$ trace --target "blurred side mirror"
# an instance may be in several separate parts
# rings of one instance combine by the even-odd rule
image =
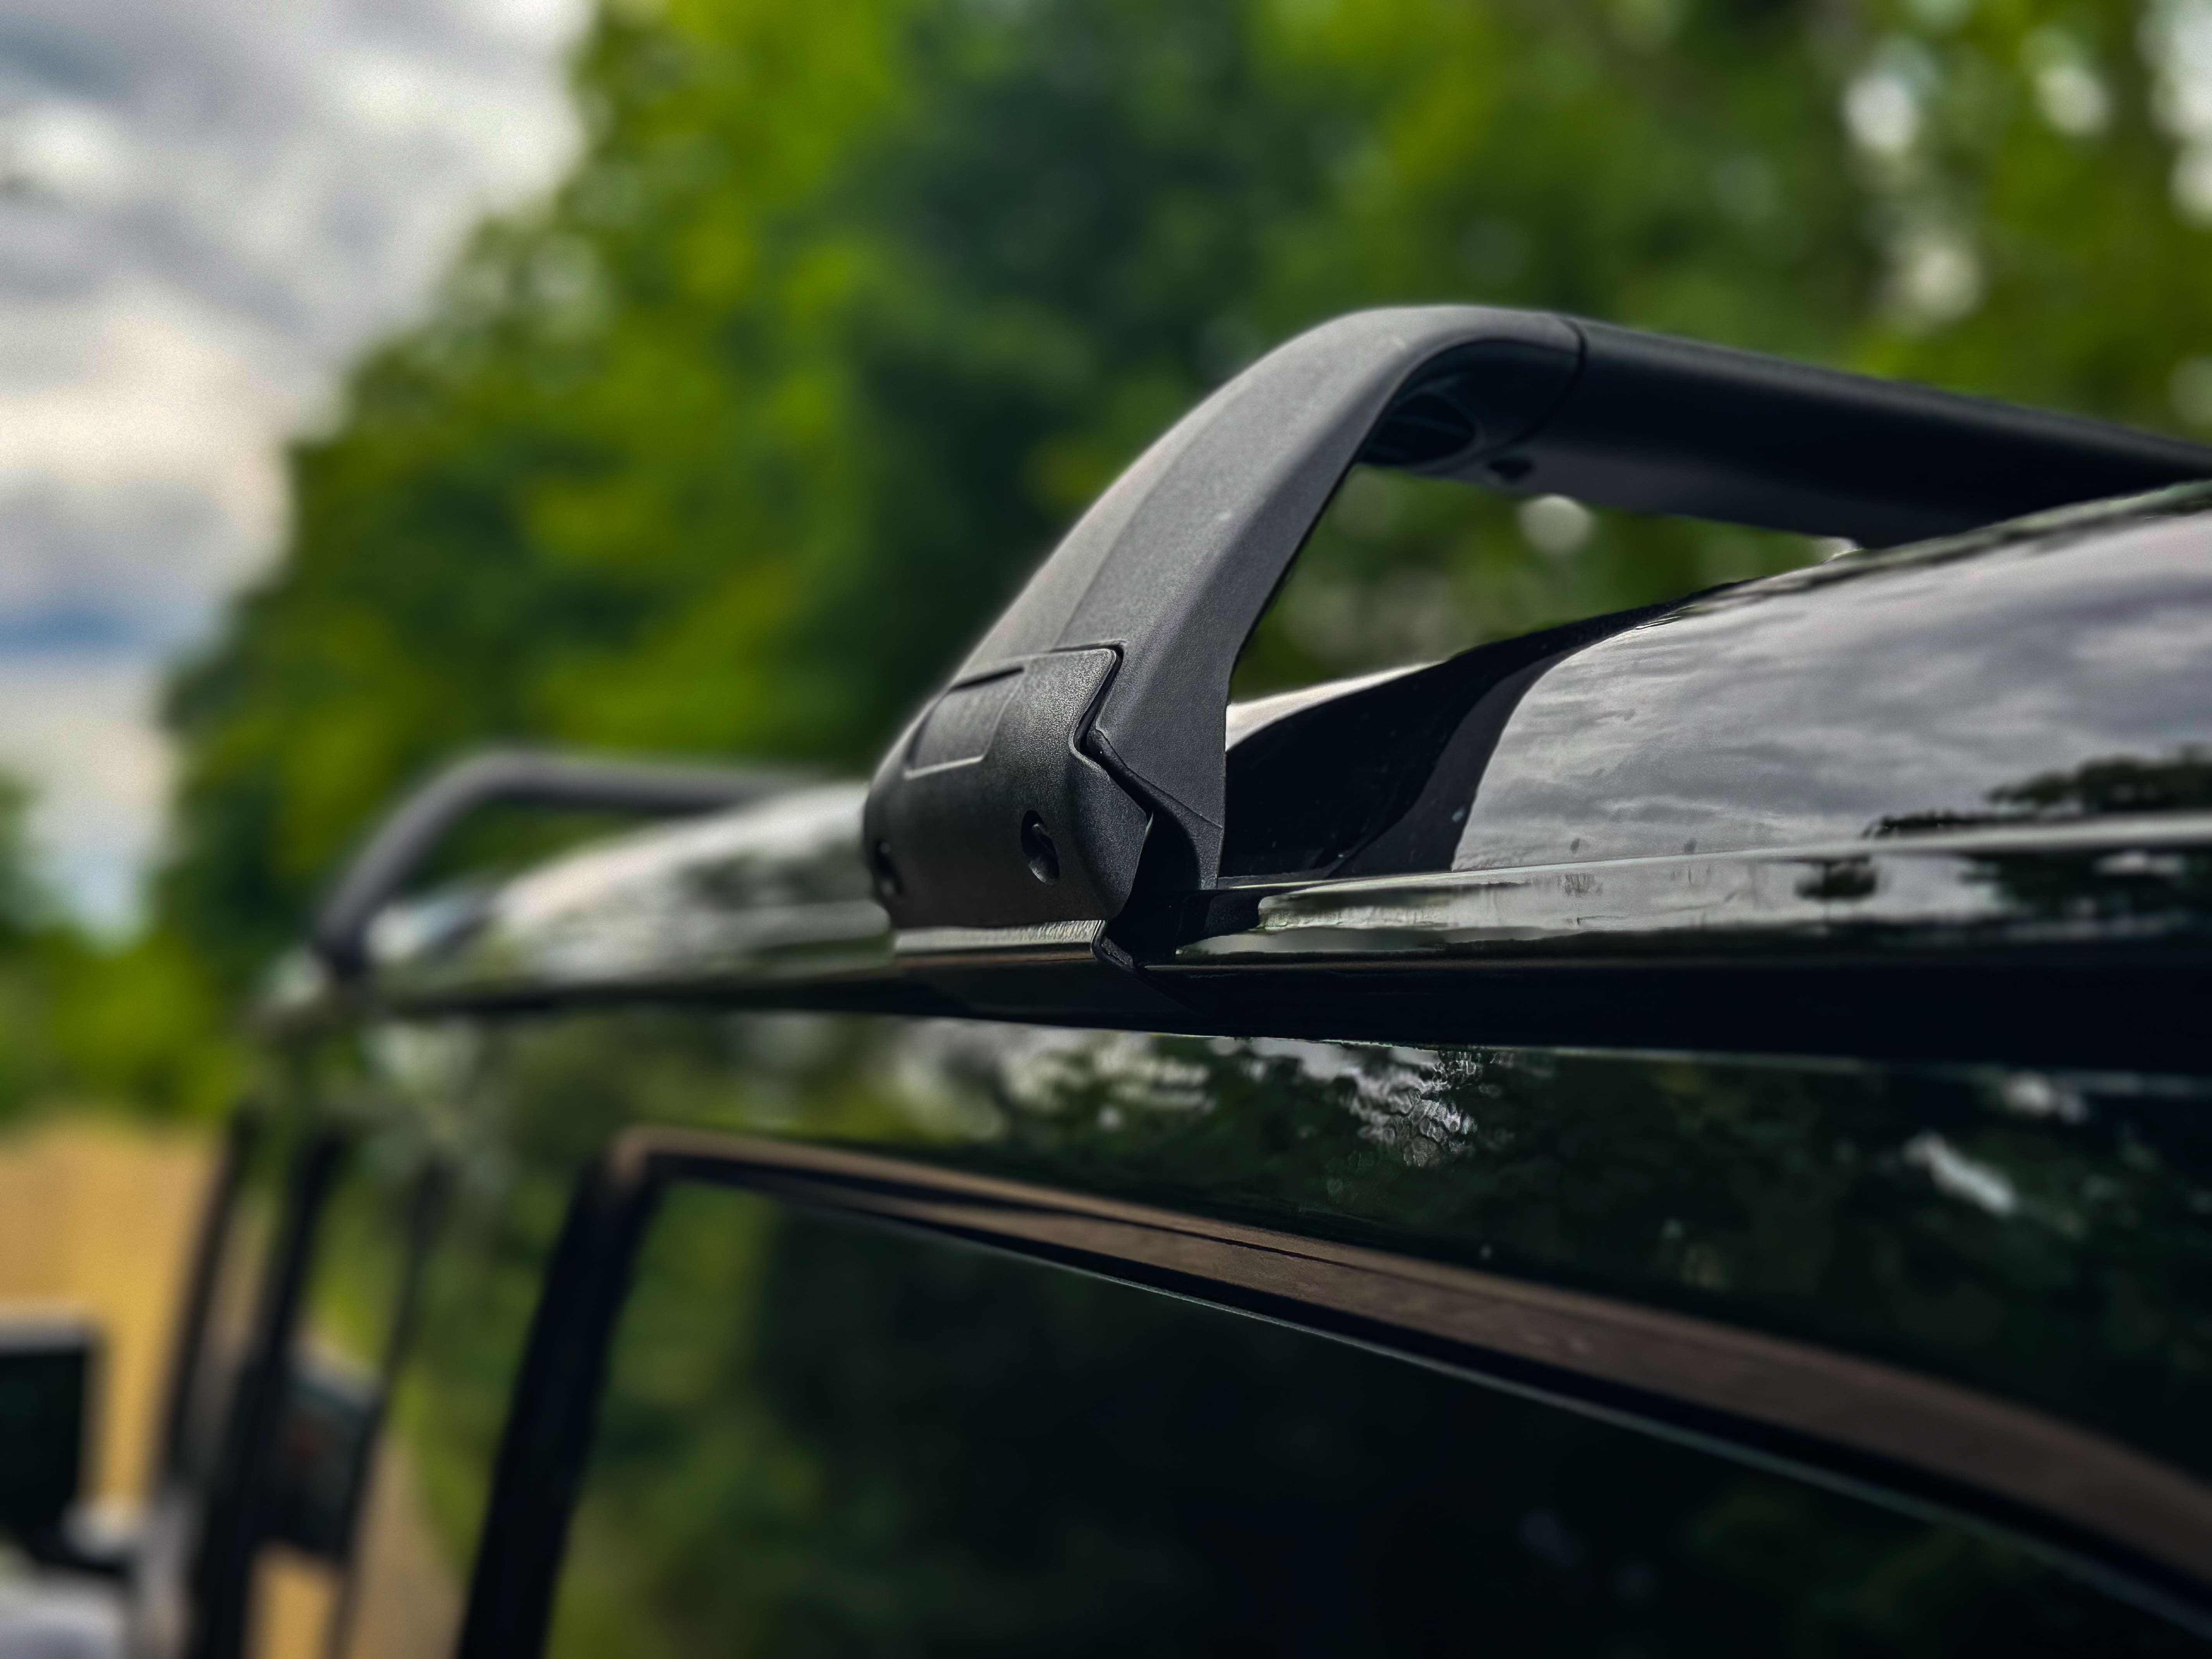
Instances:
[[[279,1443],[277,1489],[269,1536],[319,1559],[341,1563],[347,1553],[370,1465],[370,1453],[381,1411],[382,1392],[372,1378],[325,1358],[303,1353],[293,1362]]]
[[[99,1333],[88,1322],[65,1316],[0,1316],[0,1531],[36,1547],[59,1537],[68,1512],[79,1498],[83,1475],[89,1401],[100,1344]]]

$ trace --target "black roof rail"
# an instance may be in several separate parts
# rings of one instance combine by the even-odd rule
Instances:
[[[1281,346],[1217,391],[1150,447],[1086,513],[878,767],[866,805],[865,841],[884,904],[902,930],[1046,929],[1096,941],[1137,891],[1201,891],[1217,884],[1224,816],[1224,709],[1236,656],[1346,470],[1357,460],[1504,489],[1884,544],[1946,534],[2047,507],[2212,476],[2212,449],[2127,428],[1545,313],[1439,306],[1361,313],[1326,324]]]
[[[375,915],[393,897],[455,825],[483,806],[515,805],[658,816],[701,812],[747,804],[787,787],[799,780],[794,772],[605,758],[516,749],[477,751],[445,767],[404,797],[361,846],[321,905],[310,933],[310,947],[329,971],[340,980],[356,977],[365,966],[367,932]]]

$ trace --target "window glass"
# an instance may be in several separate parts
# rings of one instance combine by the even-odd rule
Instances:
[[[410,1322],[420,1269],[434,1239],[442,1206],[442,1174],[409,1136],[370,1134],[352,1148],[318,1224],[295,1340],[277,1455],[279,1473],[255,1570],[252,1652],[264,1659],[436,1654],[448,1648],[459,1620],[457,1581],[441,1554],[430,1546],[412,1458],[386,1427],[404,1322]]]
[[[251,1336],[255,1297],[280,1198],[283,1151],[267,1123],[257,1123],[240,1130],[228,1155],[237,1159],[226,1184],[213,1188],[203,1224],[207,1228],[204,1311],[198,1330],[184,1334],[189,1348],[178,1355],[181,1396],[174,1402],[176,1437],[167,1480],[204,1496],[212,1479]]]
[[[250,1365],[275,1263],[271,1253],[295,1199],[301,1126],[257,1111],[234,1122],[226,1158],[235,1160],[211,1187],[191,1270],[195,1280],[183,1290],[173,1376],[176,1394],[164,1403],[160,1480],[135,1547],[131,1604],[133,1652],[179,1652],[192,1626],[202,1588],[197,1578],[216,1514],[234,1491],[230,1477],[241,1411],[240,1392]]]
[[[551,1651],[561,1659],[698,1655],[1386,1654],[1460,1650],[1598,1656],[2180,1651],[2179,1633],[1974,1532],[1919,1521],[1345,1345],[973,1248],[799,1214],[723,1189],[675,1190],[649,1237],[615,1346],[607,1394],[556,1605]]]
[[[309,1324],[310,1348],[333,1377],[374,1376],[379,1418],[351,1523],[349,1567],[331,1659],[417,1659],[449,1653],[458,1632],[465,1565],[437,1533],[425,1496],[419,1437],[409,1431],[420,1412],[414,1375],[425,1278],[434,1269],[451,1206],[450,1174],[442,1165],[372,1143],[335,1218],[338,1260],[332,1262],[326,1320]]]

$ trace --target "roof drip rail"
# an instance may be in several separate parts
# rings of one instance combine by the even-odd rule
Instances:
[[[1527,495],[1558,493],[1599,505],[1888,544],[1959,532],[2034,510],[2212,477],[2212,449],[2118,427],[1550,314],[1458,306],[1356,313],[1292,339],[1222,386],[1153,444],[1085,514],[878,769],[863,831],[877,886],[895,924],[933,952],[1049,939],[1117,957],[1103,932],[1136,894],[1203,891],[1217,884],[1225,811],[1224,721],[1231,672],[1243,643],[1346,471],[1356,460]]]
[[[789,787],[798,775],[779,771],[609,759],[522,750],[492,750],[472,754],[441,769],[402,800],[362,845],[320,907],[308,941],[314,954],[335,979],[356,979],[367,967],[367,937],[374,917],[395,896],[456,825],[483,807],[510,805],[657,816],[698,813],[744,805]]]

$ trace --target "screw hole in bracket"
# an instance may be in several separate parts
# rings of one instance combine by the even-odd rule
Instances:
[[[903,886],[891,856],[889,842],[878,839],[869,849],[869,862],[878,894],[887,899],[895,899],[903,895]]]
[[[1060,880],[1060,868],[1057,851],[1039,815],[1032,811],[1024,816],[1020,826],[1020,845],[1031,874],[1040,884],[1051,884]]]

